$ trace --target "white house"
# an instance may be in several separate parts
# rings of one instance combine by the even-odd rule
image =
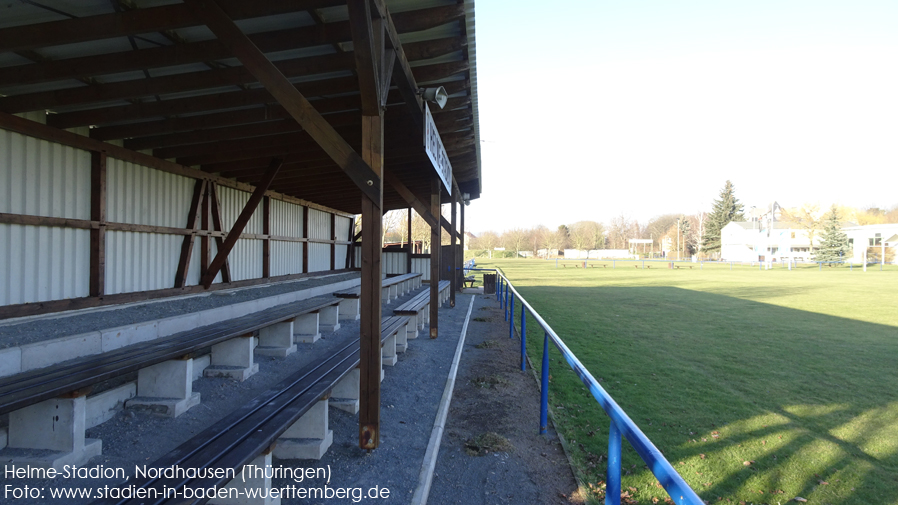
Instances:
[[[865,253],[868,247],[874,247],[886,249],[890,248],[894,251],[898,250],[898,224],[893,223],[889,224],[884,224],[842,227],[848,238],[851,246],[852,256],[851,261],[855,263],[863,262]]]
[[[721,230],[721,258],[726,261],[765,261],[769,260],[779,262],[792,260],[799,261],[812,261],[811,242],[807,231],[791,227],[788,222],[758,220],[749,222],[731,222]],[[898,224],[860,225],[845,223],[842,229],[848,237],[852,254],[844,261],[862,264],[867,247],[879,247],[895,249],[898,245]],[[822,230],[817,229],[813,237],[813,248],[819,246]]]
[[[790,227],[789,223],[775,221],[771,222],[757,221],[749,222],[732,222],[726,225],[721,231],[721,259],[728,261],[791,261],[806,261],[811,259],[811,242],[806,231]],[[814,247],[819,244],[819,231],[814,235],[813,242]]]

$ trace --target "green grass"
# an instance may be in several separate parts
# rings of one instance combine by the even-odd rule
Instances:
[[[672,270],[654,262],[651,269],[635,268],[633,262],[605,268],[555,268],[554,262],[531,260],[495,260],[516,286],[703,499],[713,502],[784,504],[798,495],[813,503],[848,504],[898,504],[898,267],[860,269],[804,267],[791,271],[781,267],[766,272],[749,267],[718,265]],[[608,420],[553,346],[551,356],[550,405],[559,430],[569,442],[577,471],[584,483],[600,490],[604,475]],[[653,503],[652,497],[667,497],[635,452],[625,444],[623,487],[640,503]],[[542,335],[532,318],[528,322],[528,350],[537,368],[540,364]],[[538,412],[536,403],[532,414],[535,429]]]

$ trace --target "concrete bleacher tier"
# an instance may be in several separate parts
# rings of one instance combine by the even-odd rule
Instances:
[[[0,413],[9,413],[9,427],[0,431],[0,462],[58,468],[68,464],[80,465],[102,452],[102,441],[85,438],[85,430],[110,419],[121,405],[175,418],[200,402],[199,393],[192,392],[192,382],[199,377],[225,377],[243,381],[259,369],[254,356],[284,357],[296,351],[296,342],[314,342],[322,333],[339,330],[341,320],[358,318],[358,299],[354,307],[345,303],[349,298],[333,295],[360,281],[356,278],[348,280],[341,277],[338,282],[321,284],[305,292],[294,292],[177,316],[182,331],[162,336],[160,328],[178,328],[172,319],[143,322],[111,332],[97,331],[100,341],[114,334],[118,345],[100,346],[100,352],[95,352],[89,339],[80,339],[88,349],[77,348],[70,335],[27,345],[42,345],[51,356],[42,361],[22,360],[29,352],[18,347],[19,365],[0,368]],[[326,390],[320,397],[331,395],[330,405],[352,412],[358,412],[358,374],[354,364],[328,384]],[[395,316],[384,320],[382,339],[382,365],[393,365],[407,346],[409,317]],[[310,421],[284,426],[281,454],[290,446],[299,454],[306,455],[327,450],[323,441],[317,450],[307,450],[285,439],[309,439]],[[385,279],[386,290],[404,293],[420,282],[420,273]],[[93,384],[136,372],[137,380],[91,395]],[[326,427],[326,408],[309,405],[305,416],[324,416]],[[448,288],[441,283],[441,304]],[[354,360],[358,362],[357,343]]]

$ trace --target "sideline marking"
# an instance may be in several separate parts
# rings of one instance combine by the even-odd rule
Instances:
[[[449,373],[430,439],[424,458],[421,471],[418,480],[418,485],[411,500],[411,505],[425,505],[428,498],[439,448],[444,429],[449,407],[454,389],[454,385],[469,322],[476,294],[472,294],[471,299],[452,364]]]

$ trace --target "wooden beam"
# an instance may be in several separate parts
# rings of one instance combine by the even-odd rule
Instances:
[[[283,163],[283,159],[279,158],[274,158],[263,180],[252,194],[229,232],[222,245],[217,252],[201,282],[204,287],[208,288],[224,264],[230,252],[236,243],[246,225],[251,218],[258,205],[263,198],[266,191]]]
[[[0,68],[0,86],[20,85],[59,80],[85,78],[100,75],[167,67],[225,59],[231,56],[226,49],[217,39],[180,44],[48,61]],[[267,53],[351,41],[349,22],[341,21],[320,26],[292,27],[287,29],[256,33],[248,36],[259,49]],[[450,5],[405,12],[392,15],[399,34],[424,30],[462,19],[464,15],[463,5]],[[405,44],[405,50],[410,60],[433,58],[463,48],[464,41],[455,36],[437,41]],[[342,4],[342,0],[333,1]]]
[[[99,223],[99,227],[90,229],[90,252],[89,295],[97,297],[105,295],[105,249],[106,215],[107,154],[102,151],[91,151],[91,220]]]
[[[309,230],[310,220],[310,216],[309,207],[305,206],[302,207],[303,213],[303,225],[302,236],[308,240],[310,236]],[[308,241],[303,243],[302,249],[303,253],[302,264],[302,273],[309,273],[309,250]]]
[[[380,337],[382,293],[381,270],[382,244],[382,201],[383,187],[382,178],[378,176],[378,198],[372,200],[367,193],[362,196],[362,250],[360,308],[360,398],[359,425],[359,448],[371,450],[379,446],[381,352]],[[383,115],[363,116],[363,146],[362,151],[364,158],[378,174],[382,175],[383,159]]]
[[[187,277],[195,239],[195,234],[185,235],[183,240],[177,269],[174,282],[174,287],[178,288],[186,286]],[[206,189],[206,180],[196,180],[193,194],[185,228],[192,231],[196,230],[203,203],[203,199]]]
[[[192,10],[258,80],[336,162],[353,181],[359,189],[371,198],[380,200],[380,193],[375,190],[374,186],[382,186],[380,178],[323,118],[308,101],[246,36],[233,22],[214,0],[187,0],[187,4]]]
[[[193,10],[182,4],[175,4],[152,8],[35,24],[7,28],[0,30],[0,52],[4,52],[41,47],[53,46],[183,28],[202,24],[202,20]],[[245,2],[241,0],[221,0],[221,5],[232,19],[242,19],[274,15],[338,5],[343,2],[335,0],[286,0],[275,2]]]
[[[168,288],[157,290],[107,295],[100,297],[86,297],[49,301],[0,306],[0,320],[28,316],[75,310],[143,301],[183,295],[187,293],[202,293],[205,289],[201,286],[188,286],[184,288]],[[274,282],[307,278],[319,274],[293,274],[280,276],[269,279],[251,279],[230,283],[216,284],[210,287],[209,291],[238,287],[253,286]],[[343,273],[348,271],[340,270],[333,273]]]
[[[221,177],[162,159],[87,137],[18,117],[13,115],[0,112],[0,128],[10,131],[87,151],[105,152],[110,157],[165,172],[196,179],[205,179],[218,185],[252,193],[254,187],[248,184]],[[266,195],[275,199],[299,205],[306,205],[327,212],[332,212],[348,217],[352,215],[325,206],[275,192],[270,192]]]
[[[262,277],[266,278],[270,277],[270,238],[262,240]],[[271,201],[270,197],[263,197],[263,214],[262,218],[264,235],[270,235],[271,213],[270,207]]]
[[[330,269],[335,271],[336,267],[336,242],[337,238],[336,233],[336,217],[334,214],[330,214],[330,221],[331,237],[334,242],[331,244],[330,251]]]
[[[430,279],[430,296],[429,313],[430,319],[429,326],[431,339],[438,338],[438,333],[439,288],[438,287],[441,275],[440,263],[441,255],[441,236],[439,224],[432,224],[431,229]],[[431,177],[431,200],[430,211],[432,215],[441,215],[440,209],[441,197],[441,181],[434,173]]]
[[[16,113],[75,105],[79,105],[193,91],[209,88],[248,84],[256,82],[254,76],[242,66],[192,72],[88,86],[83,86],[22,94],[0,98],[0,110],[11,113]],[[353,61],[351,54],[325,55],[279,61],[274,65],[287,76],[310,75],[352,69]]]
[[[223,232],[224,231],[221,213],[220,201],[217,195],[217,191],[216,184],[210,182],[209,186],[210,194],[209,192],[211,207],[211,218],[213,227],[215,231]],[[229,263],[226,255],[225,260],[221,268],[222,282],[226,283],[231,282]],[[220,252],[223,248],[224,239],[220,237],[215,238],[217,252]],[[208,266],[202,278],[206,278],[209,272]]]
[[[353,47],[362,105],[362,113],[369,116],[378,115],[380,110],[380,73],[376,63],[383,61],[382,54],[377,54],[378,48],[382,51],[383,47],[382,41],[378,44],[376,38],[383,39],[382,22],[378,27],[377,34],[373,27],[369,0],[348,0],[347,5],[352,36]]]
[[[457,207],[456,203],[457,197],[457,193],[452,195],[451,206],[450,255],[450,263],[449,267],[451,275],[450,280],[450,307],[455,307],[456,297],[456,292],[458,289],[458,283],[459,271],[457,270],[458,264],[458,252],[456,248],[457,238],[457,234],[455,233],[456,225]]]
[[[382,0],[372,0],[378,14],[383,21],[388,45],[394,52],[394,64],[392,70],[393,81],[400,91],[405,101],[408,110],[418,130],[424,132],[424,117],[423,100],[417,92],[418,86],[407,57],[399,38],[393,19]]]
[[[391,171],[385,170],[384,177],[386,181],[408,204],[412,206],[419,215],[431,226],[438,226],[438,221],[431,212],[427,208],[424,203],[419,200]]]
[[[211,217],[211,199],[212,183],[205,185],[202,203],[201,222],[201,230],[212,230]],[[201,242],[200,279],[205,275],[212,257],[210,236],[204,234],[201,238]]]
[[[413,235],[412,231],[413,217],[412,213],[413,211],[412,207],[409,207],[407,214],[407,242],[406,273],[411,273],[412,269],[412,255],[414,251]]]

